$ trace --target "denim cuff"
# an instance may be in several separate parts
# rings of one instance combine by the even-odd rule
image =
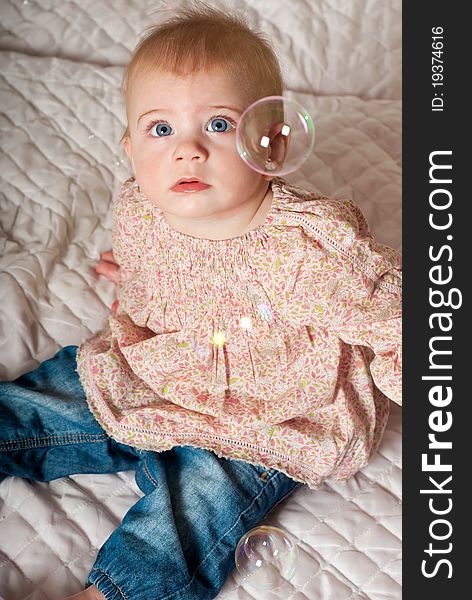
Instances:
[[[104,572],[96,568],[93,567],[88,577],[87,584],[92,584],[105,596],[106,600],[127,600],[127,596],[118,585],[114,583],[110,576]]]

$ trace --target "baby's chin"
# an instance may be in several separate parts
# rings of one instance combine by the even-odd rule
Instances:
[[[224,210],[224,207],[220,207],[220,211],[215,210],[216,206],[214,201],[211,197],[205,196],[201,193],[197,193],[179,194],[172,192],[149,198],[149,200],[166,215],[173,219],[184,220],[212,220],[219,217]]]

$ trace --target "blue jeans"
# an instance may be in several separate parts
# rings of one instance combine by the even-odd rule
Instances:
[[[47,481],[72,474],[85,473],[111,473],[124,470],[135,470],[136,481],[144,495],[127,513],[122,522],[101,548],[85,585],[94,584],[108,600],[209,600],[215,598],[234,566],[234,550],[241,536],[259,523],[273,507],[296,488],[298,484],[280,472],[230,459],[219,458],[211,452],[191,447],[177,447],[161,453],[140,450],[116,442],[107,435],[89,411],[76,369],[76,346],[67,346],[35,370],[13,381],[0,383],[0,479],[12,475],[39,481]]]

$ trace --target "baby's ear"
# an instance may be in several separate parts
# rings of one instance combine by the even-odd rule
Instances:
[[[132,148],[130,136],[128,130],[126,130],[126,131],[121,139],[121,142],[130,161],[131,166],[134,173],[135,173],[135,169],[132,152]]]
[[[131,149],[130,144],[130,136],[129,131],[127,128],[120,140],[120,142],[123,146],[128,156],[129,158],[130,156]]]

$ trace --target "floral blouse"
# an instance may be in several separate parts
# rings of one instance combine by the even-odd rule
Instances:
[[[220,455],[276,469],[315,488],[326,478],[346,479],[366,464],[378,447],[389,413],[389,398],[401,404],[401,270],[399,253],[374,241],[362,213],[352,201],[329,198],[291,186],[281,179],[272,180],[273,202],[264,223],[241,236],[224,240],[209,240],[182,234],[169,226],[161,211],[141,194],[133,179],[126,180],[114,205],[113,252],[122,269],[118,312],[109,316],[107,327],[79,347],[78,370],[92,412],[109,435],[119,442],[155,452],[186,445],[208,449]]]

